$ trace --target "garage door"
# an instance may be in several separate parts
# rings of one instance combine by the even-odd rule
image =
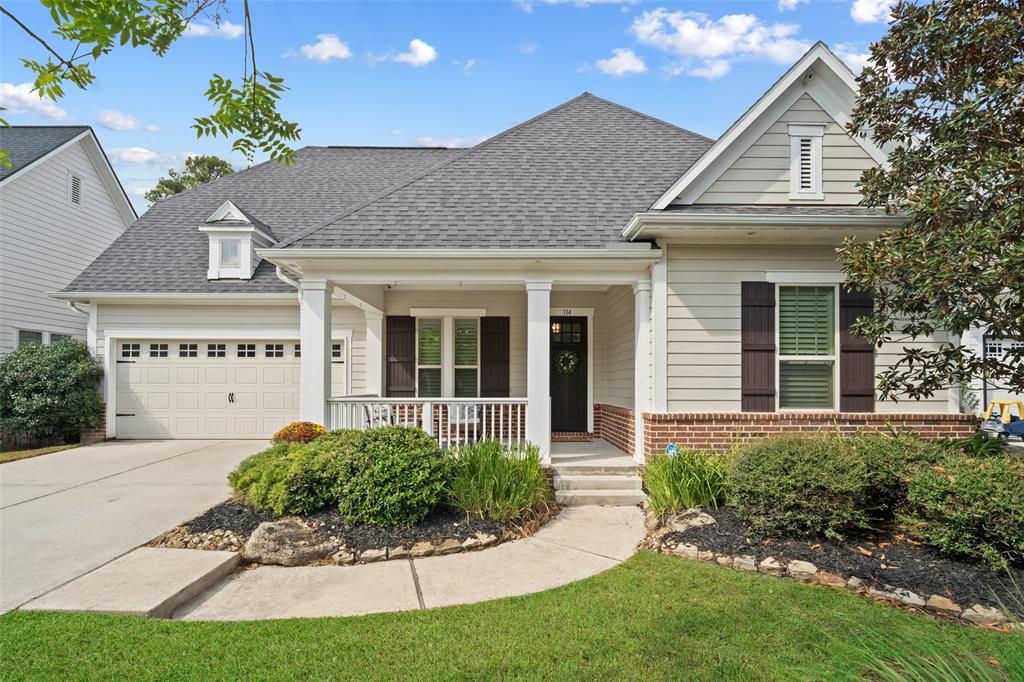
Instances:
[[[282,426],[298,418],[299,404],[300,347],[296,343],[273,340],[204,340],[198,339],[164,340],[124,340],[117,344],[116,373],[117,388],[116,425],[118,438],[267,438]],[[344,340],[336,340],[332,350],[332,395],[347,395],[346,374],[347,347]]]

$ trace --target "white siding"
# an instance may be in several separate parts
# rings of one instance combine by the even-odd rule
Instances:
[[[758,138],[694,203],[715,204],[857,204],[861,198],[857,185],[862,171],[874,166],[874,161],[810,95],[805,94]],[[788,123],[825,123],[822,158],[822,182],[825,201],[793,200],[789,199],[790,183],[790,141],[788,130]]]
[[[674,245],[669,248],[668,265],[668,410],[682,412],[741,411],[740,381],[741,311],[740,286],[741,281],[765,281],[767,271],[840,271],[831,247],[691,247]],[[947,391],[941,391],[930,399],[921,401],[877,402],[875,411],[888,413],[907,412],[943,413],[947,411]],[[876,370],[893,363],[904,344],[886,344],[876,354]],[[935,341],[917,344],[933,347],[946,338],[941,334]]]
[[[85,340],[87,316],[71,310],[65,303],[50,298],[45,294],[62,289],[108,246],[126,228],[124,222],[93,164],[79,142],[47,160],[14,176],[0,188],[0,354],[15,347],[17,329],[66,334]],[[69,170],[82,177],[82,205],[72,205],[68,200]]]
[[[606,312],[607,333],[605,339],[605,389],[597,402],[633,409],[634,405],[634,379],[635,371],[634,362],[635,342],[634,327],[635,323],[634,306],[634,295],[630,286],[616,286],[608,289],[604,297],[604,308]]]

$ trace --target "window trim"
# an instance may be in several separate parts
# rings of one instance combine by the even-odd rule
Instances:
[[[775,329],[775,412],[787,411],[833,413],[839,413],[840,385],[840,359],[839,348],[840,338],[839,283],[824,281],[815,282],[803,281],[792,282],[778,281],[773,283],[776,288],[775,297],[774,325]],[[833,352],[832,356],[818,355],[783,356],[781,352],[781,334],[780,319],[781,291],[782,287],[817,288],[831,288],[833,292]],[[781,366],[784,361],[832,361],[832,394],[831,398],[832,408],[782,408],[781,403]]]
[[[791,124],[787,125],[790,139],[790,183],[789,200],[824,200],[823,185],[822,178],[824,124]],[[801,140],[809,139],[811,143],[811,177],[812,185],[811,189],[803,190],[800,185],[801,167]]]

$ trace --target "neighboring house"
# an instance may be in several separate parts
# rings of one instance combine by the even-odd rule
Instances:
[[[107,366],[107,432],[109,437],[264,437],[296,417],[336,427],[415,422],[446,442],[486,436],[530,440],[548,460],[553,438],[602,438],[641,461],[670,442],[718,446],[780,430],[883,428],[888,422],[936,436],[970,433],[974,423],[957,412],[952,391],[916,403],[877,400],[873,375],[901,353],[896,345],[875,349],[845,331],[854,318],[871,309],[871,300],[845,289],[834,249],[846,234],[870,236],[901,221],[857,204],[860,172],[886,158],[872,142],[843,132],[856,95],[854,76],[819,42],[716,142],[586,93],[467,150],[330,147],[304,147],[292,167],[269,162],[158,202],[58,297],[92,306],[97,351]]]
[[[975,326],[963,334],[962,341],[963,345],[971,350],[976,356],[1002,360],[1009,360],[1008,353],[1012,350],[1024,349],[1024,341],[990,336],[985,328]],[[965,400],[965,408],[973,407],[973,411],[980,415],[985,411],[992,400],[1007,400],[1024,401],[1024,395],[1013,392],[1010,388],[998,382],[977,377],[970,382],[970,389],[976,399],[976,404],[972,406]]]
[[[0,167],[0,355],[8,352],[25,343],[48,343],[68,336],[86,341],[88,314],[48,295],[65,287],[136,220],[136,215],[92,130],[86,126],[0,126],[0,147],[9,151],[12,168]]]

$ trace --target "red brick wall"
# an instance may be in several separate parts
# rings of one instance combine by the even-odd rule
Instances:
[[[849,434],[859,431],[912,431],[926,438],[969,437],[976,432],[978,419],[970,415],[936,414],[887,414],[779,412],[775,413],[644,413],[644,446],[645,458],[660,453],[671,443],[689,447],[725,450],[737,442],[741,443],[781,433],[829,431]]]
[[[88,445],[100,442],[106,440],[105,404],[101,410],[99,426],[94,428],[80,430],[80,443],[84,445]]]
[[[634,413],[631,409],[604,404],[594,404],[594,436],[605,440],[628,455],[632,456],[634,444]]]

